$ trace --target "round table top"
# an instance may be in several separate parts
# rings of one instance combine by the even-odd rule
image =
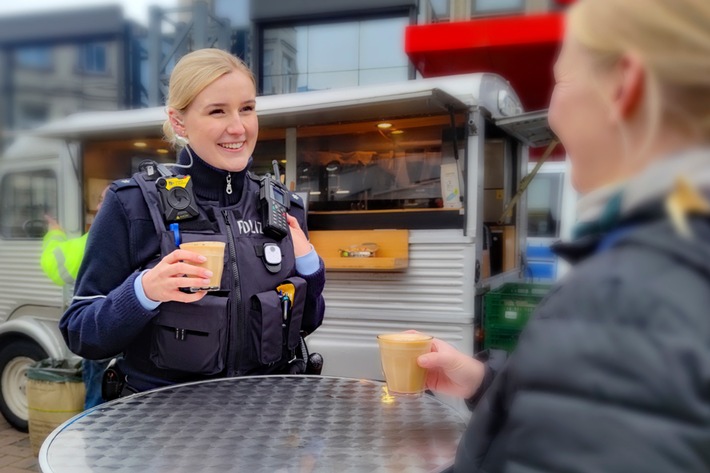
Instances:
[[[440,471],[452,465],[458,441],[465,427],[465,421],[457,411],[429,394],[414,398],[391,397],[382,382],[343,378],[312,376],[261,376],[213,380],[172,386],[121,398],[84,412],[57,428],[44,442],[39,457],[41,470],[45,473],[122,472],[219,473],[230,472],[429,472]]]

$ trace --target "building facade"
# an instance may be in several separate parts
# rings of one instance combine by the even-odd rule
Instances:
[[[418,0],[333,0],[326,2],[315,0],[302,0],[285,2],[278,0],[251,0],[250,5],[250,16],[252,23],[252,67],[257,75],[261,94],[273,94],[392,82],[416,78],[416,73],[404,51],[404,31],[410,25],[416,24],[418,12]]]
[[[63,117],[74,112],[88,110],[111,110],[140,107],[146,99],[141,79],[141,39],[145,33],[139,26],[124,19],[120,8],[110,6],[20,15],[0,18],[0,129],[5,142],[16,132],[29,129],[47,121]]]

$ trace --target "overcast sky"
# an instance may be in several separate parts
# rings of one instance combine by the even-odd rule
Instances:
[[[17,1],[13,0],[0,0],[0,16],[5,16],[13,14],[30,13],[50,10],[67,9],[72,9],[81,7],[103,5],[121,5],[125,16],[147,26],[149,6],[174,7],[177,5],[177,0],[21,0]]]

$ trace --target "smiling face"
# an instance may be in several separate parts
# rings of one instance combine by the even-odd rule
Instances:
[[[202,159],[213,167],[227,171],[238,172],[245,169],[256,145],[258,134],[258,121],[255,109],[256,93],[252,79],[243,72],[235,70],[216,79],[199,93],[183,112],[170,108],[168,113],[177,133],[186,137],[189,141],[190,146]]]

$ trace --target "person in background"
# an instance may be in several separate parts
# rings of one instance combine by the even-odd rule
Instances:
[[[459,446],[454,472],[520,473],[587,472],[701,473],[710,471],[710,140],[710,3],[706,0],[579,0],[566,12],[566,34],[554,70],[556,82],[549,109],[549,123],[569,154],[573,184],[581,194],[575,239],[558,245],[555,251],[575,264],[574,269],[545,297],[522,333],[516,349],[502,366],[463,355],[440,339],[435,341],[433,351],[417,359],[428,370],[428,388],[465,398],[476,410]]]
[[[56,219],[49,215],[44,216],[47,223],[48,230],[43,239],[41,259],[40,263],[45,275],[57,285],[62,286],[74,283],[84,254],[88,232],[76,238],[69,238]]]
[[[166,140],[179,149],[176,171],[189,176],[180,203],[195,210],[193,216],[175,221],[169,199],[163,200],[155,179],[148,172],[135,174],[133,178],[113,183],[88,237],[87,254],[78,277],[74,298],[60,321],[60,329],[71,351],[93,360],[122,354],[117,363],[125,383],[122,395],[177,383],[220,377],[291,372],[295,351],[300,345],[300,333],[308,334],[321,325],[325,308],[322,293],[325,282],[325,266],[308,240],[304,204],[295,195],[282,197],[291,200],[283,235],[266,234],[260,211],[265,208],[260,201],[260,179],[248,171],[258,136],[256,85],[252,73],[242,61],[219,49],[201,49],[181,57],[171,74],[166,106],[168,117],[163,128]],[[188,290],[208,284],[211,273],[194,265],[205,260],[199,254],[179,248],[179,243],[208,240],[226,242],[224,269],[219,291]],[[286,282],[294,287],[290,303],[276,290]]]
[[[46,276],[59,286],[74,285],[84,255],[88,233],[70,239],[54,217],[44,215],[48,225],[48,232],[44,235],[40,264]],[[82,376],[86,389],[85,404],[84,408],[89,409],[104,402],[101,390],[102,375],[108,364],[109,360],[92,360],[82,359]],[[101,193],[97,206],[97,213],[100,208],[108,187],[106,187]]]

